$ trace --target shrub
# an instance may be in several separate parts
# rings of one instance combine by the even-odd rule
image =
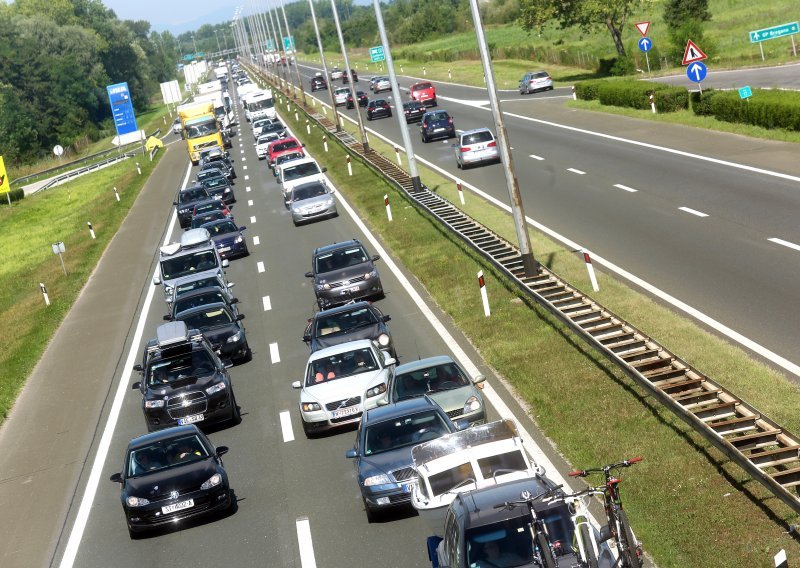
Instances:
[[[10,198],[11,202],[21,201],[25,197],[23,189],[18,188],[16,189],[12,189],[8,192],[8,196],[5,194],[0,194],[0,205],[8,205],[8,199]]]
[[[685,88],[672,86],[660,83],[645,82],[628,79],[603,79],[599,80],[582,81],[576,84],[576,96],[583,100],[598,100],[605,105],[646,109],[650,108],[650,94],[655,93],[656,108],[660,112],[672,112],[683,109],[688,109],[689,103],[689,94]]]
[[[800,93],[792,91],[784,91],[765,89],[754,89],[751,98],[743,101],[739,96],[737,91],[705,91],[701,96],[698,92],[692,95],[692,108],[695,115],[712,116],[721,121],[749,124],[769,129],[778,128],[796,131],[800,131]]]

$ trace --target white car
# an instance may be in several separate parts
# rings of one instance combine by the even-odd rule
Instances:
[[[252,122],[251,125],[253,132],[254,137],[256,140],[260,136],[262,128],[266,125],[271,123],[274,119],[262,118],[263,119],[258,119]]]
[[[338,80],[343,78],[344,74],[344,73],[340,68],[336,67],[334,67],[330,72],[331,81],[332,80]]]
[[[496,138],[488,128],[479,128],[467,131],[456,131],[456,137],[457,141],[453,146],[458,169],[461,169],[477,164],[500,161]]]
[[[326,348],[311,354],[306,366],[304,380],[292,382],[292,387],[301,391],[299,405],[304,432],[307,436],[341,426],[358,422],[364,411],[377,407],[380,401],[385,401],[388,380],[395,362],[391,355],[382,351],[372,340],[358,340]]]
[[[181,120],[178,116],[173,123],[172,128],[172,133],[180,135],[182,132],[182,125]]]
[[[552,79],[548,73],[544,71],[528,72],[520,79],[519,88],[520,94],[529,94],[538,91],[553,90],[553,83]]]
[[[292,191],[295,186],[306,183],[316,181],[324,181],[327,168],[321,168],[315,160],[311,158],[306,158],[298,160],[292,160],[285,163],[278,167],[276,173],[283,197],[285,206],[288,208],[292,198]]]
[[[334,102],[337,107],[342,105],[346,105],[348,97],[350,93],[350,88],[337,88],[334,92]]]
[[[255,148],[257,156],[259,160],[265,159],[267,155],[267,151],[269,144],[273,141],[280,139],[280,134],[276,132],[270,132],[259,136],[255,144]]]

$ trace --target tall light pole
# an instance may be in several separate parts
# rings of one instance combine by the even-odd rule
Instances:
[[[222,49],[219,40],[218,35],[218,31],[216,30],[214,30],[214,32],[218,46],[218,50],[220,53],[221,55]]]
[[[197,49],[196,45],[194,32],[190,32],[192,39],[193,46],[194,52],[194,59],[198,58],[197,57]]]
[[[288,21],[282,0],[278,0],[283,17],[286,30],[288,43],[290,47],[294,48],[293,51],[295,55],[293,58],[294,62],[294,66],[301,95],[303,106],[307,105],[306,98],[306,94],[303,86],[296,55],[296,47],[295,47],[289,26]],[[287,53],[287,67],[289,64],[289,58]]]
[[[273,9],[268,9],[269,18],[269,22],[271,26],[274,38],[277,61],[276,62],[276,66],[280,69],[281,77],[284,82],[287,82],[287,69],[285,69],[280,64],[280,55],[282,43],[280,36],[281,36],[278,19],[277,25],[273,13]],[[286,68],[288,68],[288,59]]]
[[[381,39],[385,54],[387,67],[389,73],[393,96],[396,104],[395,109],[407,157],[409,168],[409,175],[411,176],[414,192],[421,191],[422,187],[411,142],[409,135],[402,108],[402,101],[394,69],[387,36],[378,0],[373,0],[373,3]]]
[[[339,132],[342,130],[341,122],[341,118],[336,110],[333,91],[332,83],[329,76],[323,47],[314,9],[313,0],[308,0],[311,12],[311,16],[320,53],[322,66],[325,80],[333,107],[334,120],[336,127],[336,131]]]
[[[486,80],[492,114],[497,128],[498,142],[502,162],[505,172],[505,177],[511,203],[512,213],[518,238],[525,276],[530,277],[539,272],[539,267],[533,256],[531,248],[519,186],[513,167],[513,161],[500,103],[497,93],[494,75],[477,0],[469,0],[477,36],[478,44]]]
[[[345,66],[345,76],[348,78],[349,86],[354,103],[354,108],[357,114],[358,124],[362,140],[363,147],[365,152],[369,151],[369,147],[367,135],[364,126],[357,95],[348,58],[337,9],[335,4],[335,0],[331,0],[332,11],[336,27]],[[334,109],[334,113],[338,114],[336,110],[335,100],[332,98]]]

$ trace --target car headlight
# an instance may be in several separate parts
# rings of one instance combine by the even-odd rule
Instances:
[[[160,399],[156,399],[158,400],[145,400],[145,408],[160,408],[164,406],[164,400]]]
[[[331,288],[330,284],[326,283],[322,284],[317,284],[317,290],[327,290]]]
[[[130,507],[139,507],[147,505],[150,503],[148,499],[133,496],[129,496],[126,500],[126,504]]]
[[[215,384],[205,389],[207,394],[211,395],[218,392],[223,390],[226,388],[226,384],[224,382],[220,382],[220,383]]]
[[[364,486],[370,486],[383,485],[393,483],[386,474],[380,474],[373,476],[367,477],[364,481]]]
[[[167,285],[164,289],[166,294],[172,294],[172,293],[174,289],[172,286]]]
[[[236,243],[234,244],[239,244],[243,242],[243,240],[244,240],[242,236],[240,236],[236,238],[234,242]]]
[[[242,332],[240,331],[229,337],[226,341],[226,343],[235,343],[241,340],[242,336]]]
[[[383,333],[381,334],[380,334],[378,338],[378,342],[380,346],[384,347],[388,346],[390,342],[390,338],[387,334]]]
[[[205,482],[200,486],[201,490],[207,490],[218,485],[222,482],[222,475],[218,473],[213,475]]]
[[[466,402],[463,410],[464,414],[471,412],[478,411],[481,407],[481,403],[479,399],[475,396],[471,396]]]
[[[330,207],[334,203],[334,199],[331,197],[332,198],[328,198],[328,199],[325,203],[326,206]]]
[[[373,269],[373,270],[365,274],[364,277],[365,280],[368,280],[372,278],[376,278],[378,277],[378,273],[376,269]]]
[[[320,404],[315,402],[306,402],[301,404],[301,410],[304,412],[310,412],[322,410]]]
[[[381,383],[381,384],[366,391],[366,398],[374,397],[384,393],[387,388],[386,383]]]

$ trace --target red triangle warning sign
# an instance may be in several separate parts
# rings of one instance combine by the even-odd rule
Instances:
[[[646,37],[651,22],[649,21],[643,21],[645,22],[640,22],[635,24],[635,26],[643,37]]]
[[[703,60],[707,58],[706,54],[692,41],[688,40],[685,50],[682,62],[682,65],[687,65],[693,62],[699,61]]]

